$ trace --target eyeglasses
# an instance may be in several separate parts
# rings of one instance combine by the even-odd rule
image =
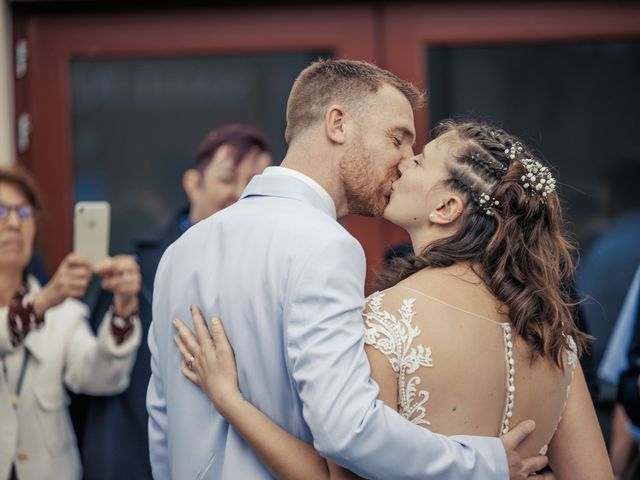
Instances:
[[[13,205],[7,205],[0,203],[0,221],[7,221],[11,212],[15,211],[17,215],[20,220],[25,220],[30,219],[34,217],[36,212],[33,206],[29,204]]]

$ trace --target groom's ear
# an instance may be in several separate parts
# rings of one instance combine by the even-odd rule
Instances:
[[[443,198],[429,215],[429,219],[432,223],[444,226],[449,225],[456,221],[461,216],[464,209],[464,203],[461,197],[458,195],[451,194]]]
[[[346,139],[346,130],[347,116],[345,108],[340,105],[331,105],[325,113],[325,130],[327,135],[331,142],[342,145]]]

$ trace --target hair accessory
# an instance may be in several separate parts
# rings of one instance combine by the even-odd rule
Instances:
[[[520,161],[527,170],[527,174],[521,176],[521,180],[525,189],[530,189],[532,195],[537,194],[541,196],[541,200],[544,200],[547,196],[555,191],[556,181],[553,177],[548,167],[543,166],[540,162],[534,159],[526,158]]]
[[[507,148],[503,151],[511,160],[515,160],[517,152],[518,153],[522,153],[524,149],[522,145],[519,141],[511,145],[507,144]]]
[[[486,215],[491,216],[493,215],[493,208],[498,206],[500,203],[499,201],[485,193],[481,193],[476,200],[479,206],[484,212]]]

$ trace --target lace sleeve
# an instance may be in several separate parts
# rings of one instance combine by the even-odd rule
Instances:
[[[402,350],[400,343],[398,340],[400,332],[399,327],[395,318],[387,312],[382,310],[382,300],[385,294],[377,292],[367,299],[366,307],[363,314],[363,318],[365,326],[365,335],[364,340],[366,344],[372,346],[381,352],[389,361],[395,373],[399,373],[399,365],[401,360]]]
[[[409,420],[418,425],[430,425],[425,416],[425,404],[429,397],[428,391],[416,389],[421,382],[420,377],[415,374],[419,367],[432,367],[431,349],[421,344],[413,345],[415,338],[421,333],[419,328],[411,324],[414,314],[413,306],[415,299],[411,298],[403,300],[401,306],[398,310],[399,318],[385,310],[382,305],[385,293],[377,292],[368,298],[366,307],[363,314],[365,329],[365,343],[377,349],[387,358],[398,377],[398,402],[400,413]]]

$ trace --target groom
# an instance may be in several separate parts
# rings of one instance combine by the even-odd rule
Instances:
[[[268,479],[273,478],[240,436],[218,415],[208,398],[184,379],[180,371],[181,357],[173,342],[172,318],[190,319],[188,305],[199,304],[206,316],[220,315],[236,355],[239,385],[246,399],[293,435],[312,444],[323,455],[364,477],[379,479],[521,479],[545,465],[544,456],[522,460],[514,449],[533,429],[530,422],[522,424],[501,439],[464,436],[446,438],[412,424],[377,399],[378,387],[369,377],[370,369],[364,353],[362,317],[365,258],[361,247],[336,220],[348,214],[380,216],[387,204],[392,182],[398,178],[398,163],[411,155],[415,136],[413,113],[423,99],[412,85],[369,63],[343,60],[317,61],[303,71],[294,84],[288,101],[286,138],[289,148],[281,167],[271,167],[250,182],[239,202],[194,226],[166,251],[157,272],[149,344],[152,356],[152,373],[147,396],[152,471],[156,479]]]

